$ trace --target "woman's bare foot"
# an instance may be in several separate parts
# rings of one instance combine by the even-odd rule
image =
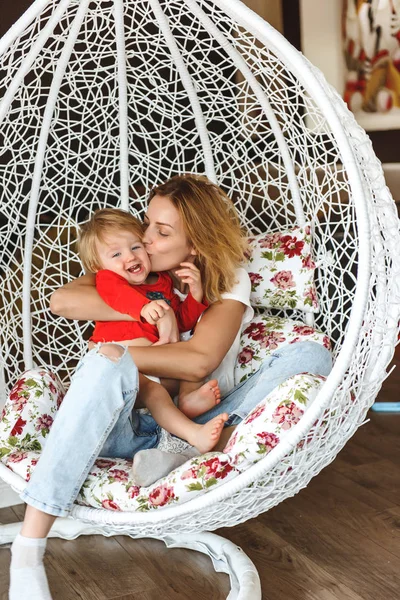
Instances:
[[[221,393],[216,379],[212,379],[204,384],[198,389],[188,393],[179,396],[179,409],[188,417],[192,419],[206,412],[216,405],[220,403],[221,397]]]
[[[203,425],[193,424],[194,425],[193,429],[187,437],[187,441],[193,446],[198,449],[201,454],[211,451],[218,442],[223,430],[224,424],[228,418],[228,413],[223,413],[215,417]]]

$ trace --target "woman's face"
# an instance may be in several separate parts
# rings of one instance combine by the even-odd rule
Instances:
[[[177,210],[168,197],[156,195],[151,200],[148,206],[147,212],[144,218],[144,222],[146,229],[143,238],[143,242],[150,257],[152,271],[165,271],[172,270],[179,267],[180,263],[186,261],[194,261],[195,252],[189,243],[184,230],[182,220]]]

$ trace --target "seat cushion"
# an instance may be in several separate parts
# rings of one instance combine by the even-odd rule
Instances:
[[[263,401],[259,403],[237,427],[224,450],[230,457],[230,464],[241,472],[259,461],[285,439],[290,431],[298,424],[306,411],[315,400],[322,385],[326,378],[322,377],[304,373],[293,376],[274,389]]]
[[[158,510],[174,504],[183,503],[220,486],[236,477],[248,467],[257,462],[280,443],[292,428],[297,425],[305,411],[315,399],[324,380],[321,376],[302,374],[290,378],[272,392],[252,410],[248,416],[238,427],[223,452],[213,452],[191,459],[151,486],[139,488],[131,479],[132,461],[121,459],[97,458],[76,500],[78,504],[102,509],[126,511],[142,511]],[[0,446],[1,460],[8,468],[28,482],[38,461],[57,410],[62,400],[63,388],[55,375],[41,369],[26,372],[15,385],[5,406],[0,427]]]

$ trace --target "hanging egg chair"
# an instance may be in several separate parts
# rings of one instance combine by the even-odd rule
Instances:
[[[88,323],[72,322],[49,313],[51,292],[82,273],[75,246],[76,228],[96,208],[115,205],[142,216],[150,188],[178,173],[203,173],[221,186],[234,201],[243,225],[256,235],[309,224],[312,229],[319,313],[282,309],[277,316],[301,320],[327,334],[333,343],[334,367],[298,426],[265,457],[220,487],[187,503],[152,512],[116,512],[75,505],[60,536],[75,537],[81,533],[126,534],[135,537],[158,537],[170,545],[183,545],[209,553],[217,569],[231,572],[232,598],[262,598],[255,569],[234,546],[206,532],[251,519],[298,492],[334,457],[363,421],[381,386],[395,346],[399,316],[400,237],[396,210],[369,139],[320,72],[270,26],[238,0],[37,0],[0,41],[1,102],[0,107],[1,164],[0,346],[2,390],[10,389],[18,373],[44,363],[67,383],[78,357],[85,351]],[[26,481],[0,461],[0,476],[20,492]],[[2,529],[3,543],[12,537],[11,529]]]

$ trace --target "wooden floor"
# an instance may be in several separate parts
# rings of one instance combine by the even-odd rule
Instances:
[[[315,478],[307,488],[262,516],[231,529],[224,529],[217,532],[241,546],[255,564],[260,574],[264,600],[398,600],[400,594],[400,415],[370,413],[370,422],[360,428],[334,462]],[[195,552],[177,549],[167,550],[162,542],[151,540],[135,540],[125,537],[106,538],[99,536],[86,536],[73,541],[49,539],[45,562],[54,599],[114,600],[218,600],[226,598],[229,590],[229,576],[215,573],[208,558]],[[384,384],[379,400],[397,401],[400,381],[399,367]],[[4,548],[0,550],[0,600],[7,599],[9,550]],[[5,523],[23,519],[23,505],[0,510],[0,522]]]

